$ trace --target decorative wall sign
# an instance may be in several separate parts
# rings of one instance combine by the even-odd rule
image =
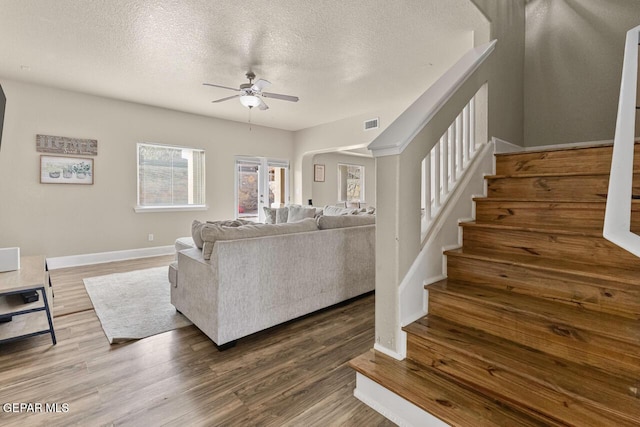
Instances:
[[[325,180],[325,165],[323,164],[314,164],[314,181],[317,182],[324,182]]]
[[[46,184],[79,184],[90,185],[94,183],[94,163],[92,158],[70,157],[64,157],[41,155],[40,176],[40,182]]]
[[[70,138],[57,136],[43,135],[36,135],[36,148],[38,152],[62,154],[85,155],[97,155],[97,140]]]

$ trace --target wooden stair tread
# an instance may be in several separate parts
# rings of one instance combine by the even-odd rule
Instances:
[[[358,372],[447,423],[453,426],[465,427],[470,426],[536,426],[555,425],[537,420],[502,403],[490,398],[448,378],[435,370],[418,364],[408,359],[398,361],[379,352],[372,350],[350,361],[350,366]]]
[[[543,318],[550,322],[567,325],[586,331],[591,331],[608,338],[638,346],[640,351],[640,322],[607,313],[595,313],[567,305],[563,305],[538,298],[520,294],[514,294],[500,290],[473,285],[445,279],[427,286],[428,291],[435,291],[470,300],[474,300],[485,305],[491,305],[505,309],[511,312],[521,312],[531,316]]]
[[[613,375],[552,356],[514,343],[505,339],[476,330],[430,315],[402,328],[406,332],[428,343],[433,342],[446,349],[445,354],[463,353],[465,357],[463,363],[472,363],[486,370],[490,370],[486,374],[492,377],[500,377],[504,381],[517,382],[521,388],[531,387],[539,395],[545,395],[552,405],[563,403],[565,395],[573,404],[586,406],[585,413],[600,411],[607,413],[631,422],[640,420],[640,403],[637,392],[638,382],[635,378]],[[496,389],[495,393],[502,392]]]
[[[565,204],[583,204],[587,205],[594,204],[599,204],[606,205],[606,199],[583,200],[569,199],[555,199],[551,200],[543,199],[538,199],[530,197],[519,198],[517,197],[496,197],[476,196],[471,199],[475,202],[502,202],[506,203],[510,202],[527,203],[554,204],[558,203]],[[640,205],[640,199],[632,199],[632,205]]]
[[[563,259],[552,259],[531,257],[526,255],[502,253],[487,253],[483,251],[477,251],[466,248],[459,248],[445,251],[445,255],[466,257],[493,262],[558,272],[567,273],[580,276],[585,276],[613,282],[612,287],[616,283],[620,283],[620,287],[616,287],[623,290],[636,289],[640,286],[639,281],[639,271],[631,269],[608,267],[597,265],[581,263]]]
[[[547,172],[543,173],[524,173],[520,174],[500,175],[485,175],[485,179],[489,180],[504,179],[516,179],[539,178],[566,177],[596,176],[601,176],[608,177],[610,173],[596,172]]]
[[[550,227],[543,227],[539,225],[532,226],[522,225],[512,225],[489,223],[479,223],[475,221],[466,221],[458,223],[460,226],[469,228],[474,227],[474,228],[493,229],[518,231],[522,231],[542,233],[549,233],[561,235],[568,235],[590,237],[603,238],[602,230],[590,228],[578,227],[580,226],[560,228]]]

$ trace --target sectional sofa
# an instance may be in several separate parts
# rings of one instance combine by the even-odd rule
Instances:
[[[177,260],[170,268],[171,303],[221,348],[235,344],[237,339],[374,290],[375,282],[375,215],[321,215],[291,222],[271,224],[249,224],[241,222],[205,223],[194,222],[192,239],[180,239],[176,242]]]

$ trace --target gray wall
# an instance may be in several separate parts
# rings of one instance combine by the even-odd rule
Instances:
[[[528,0],[526,8],[525,101],[525,145],[532,146],[612,139],[614,135],[622,66],[625,35],[628,30],[640,24],[640,0]],[[640,135],[640,127],[636,127],[636,135]]]
[[[497,137],[519,145],[524,145],[524,67],[525,45],[525,0],[472,0],[480,10],[489,19],[491,27],[491,39],[497,39],[498,43],[489,63],[491,78],[491,82],[489,86],[489,114],[488,133],[489,137]]]

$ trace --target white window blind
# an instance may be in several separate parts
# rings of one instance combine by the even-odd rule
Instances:
[[[182,147],[144,143],[139,143],[137,156],[138,176],[138,207],[182,207],[205,206],[205,155],[204,150]]]

